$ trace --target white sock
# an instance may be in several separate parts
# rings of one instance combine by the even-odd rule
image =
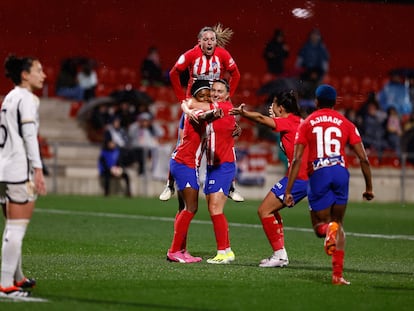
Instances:
[[[28,219],[14,219],[12,220],[6,220],[5,230],[3,235],[2,246],[2,251],[1,274],[0,285],[5,288],[9,287],[14,285],[14,276],[19,263],[21,257],[22,243],[29,221]]]
[[[20,255],[17,266],[14,276],[14,280],[16,281],[20,281],[24,279],[24,275],[22,269],[22,254],[20,254]]]

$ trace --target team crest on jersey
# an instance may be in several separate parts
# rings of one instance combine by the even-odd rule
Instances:
[[[230,66],[233,66],[235,63],[233,59],[234,58],[230,58],[229,62]]]

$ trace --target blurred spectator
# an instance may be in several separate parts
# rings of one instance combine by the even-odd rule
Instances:
[[[376,93],[375,92],[371,92],[367,94],[367,98],[366,99],[362,104],[360,108],[356,111],[355,122],[354,122],[361,134],[363,134],[364,128],[363,124],[365,118],[367,114],[368,107],[370,103],[374,103],[375,105],[379,107],[379,104],[376,97]]]
[[[90,99],[95,98],[95,92],[98,82],[97,74],[94,68],[95,66],[94,61],[90,59],[84,59],[80,65],[82,69],[77,73],[77,78],[79,85],[84,91],[83,98],[85,101],[89,101]]]
[[[389,73],[389,80],[380,91],[378,94],[378,100],[380,104],[380,108],[384,111],[387,111],[389,107],[394,107],[397,111],[401,119],[404,121],[407,119],[412,111],[412,106],[410,101],[408,81],[406,83],[404,75],[398,70],[391,70]]]
[[[124,180],[125,184],[125,194],[127,197],[131,197],[130,180],[129,176],[126,171],[124,166],[121,161],[121,150],[117,146],[115,142],[111,140],[106,140],[101,150],[99,158],[98,163],[99,174],[102,179],[103,186],[104,190],[104,195],[109,196],[110,192],[111,180],[120,178]]]
[[[122,101],[117,107],[116,111],[114,113],[116,117],[120,119],[120,124],[122,128],[127,129],[131,124],[135,122],[137,114],[135,106],[131,104],[127,101]]]
[[[386,146],[385,137],[385,133],[384,122],[386,118],[385,112],[381,111],[378,106],[378,102],[369,102],[367,105],[367,110],[366,114],[363,119],[362,136],[362,140],[366,148],[371,152],[376,152],[379,160],[381,160],[383,151]]]
[[[141,84],[145,86],[151,85],[154,86],[161,86],[165,84],[165,79],[160,60],[160,56],[157,47],[153,46],[148,49],[148,53],[144,60],[142,61],[140,69],[141,73]]]
[[[284,66],[285,60],[289,55],[289,48],[285,41],[284,32],[280,29],[276,29],[273,36],[267,43],[263,52],[263,56],[266,62],[267,66],[267,71],[273,75],[278,76],[282,75],[286,71]]]
[[[102,142],[104,137],[104,132],[107,126],[111,123],[112,119],[110,112],[109,106],[105,104],[101,104],[92,108],[87,119],[84,123],[81,123],[85,130],[88,138],[91,142]]]
[[[62,61],[60,71],[57,78],[56,85],[56,95],[64,98],[73,100],[78,101],[83,101],[84,97],[84,91],[79,84],[77,78],[77,62],[73,59],[69,58]]]
[[[313,29],[309,34],[308,39],[299,51],[296,62],[296,67],[301,70],[302,75],[301,76],[305,78],[308,76],[310,71],[316,72],[318,75],[318,81],[322,81],[323,78],[328,71],[329,67],[329,53],[322,39],[321,32],[317,29]]]
[[[92,129],[97,130],[103,130],[107,125],[111,123],[111,116],[110,114],[108,105],[104,104],[97,106],[93,108],[93,110],[91,114],[91,118],[90,122]]]
[[[409,99],[412,107],[411,111],[414,112],[414,70],[412,70],[408,75],[408,79],[409,95]]]
[[[321,73],[315,68],[311,68],[303,73],[300,80],[298,82],[298,102],[302,116],[305,118],[316,109],[315,98],[315,92],[320,83],[320,77]]]
[[[403,132],[410,131],[408,130],[414,129],[414,110],[410,115],[406,122],[404,123],[403,128]]]
[[[132,164],[132,160],[129,148],[129,139],[127,131],[121,127],[121,123],[119,118],[114,116],[111,123],[107,125],[106,129],[104,133],[104,146],[110,141],[114,142],[117,148],[119,148],[120,153],[119,156],[119,163],[123,166],[127,167]]]
[[[400,141],[402,134],[402,129],[401,120],[398,114],[398,113],[394,107],[390,107],[387,111],[386,128],[386,140],[389,148],[395,151],[398,157],[402,156],[401,155],[401,152]]]
[[[409,117],[407,121],[407,122],[404,123],[404,129],[401,141],[401,147],[402,151],[407,152],[407,160],[409,163],[414,165],[414,112],[412,112]]]
[[[132,123],[129,127],[128,132],[130,144],[130,149],[132,153],[134,161],[138,162],[138,174],[141,175],[145,172],[145,168],[146,160],[152,159],[152,163],[156,163],[158,155],[159,140],[164,134],[164,129],[153,122],[153,118],[151,114],[147,112],[143,112],[138,115],[136,122]]]
[[[356,111],[352,108],[346,108],[344,112],[345,117],[353,123],[358,127],[357,115],[357,111]]]

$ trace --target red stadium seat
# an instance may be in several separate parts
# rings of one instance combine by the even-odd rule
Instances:
[[[322,82],[325,84],[328,84],[332,86],[336,89],[338,90],[339,88],[339,80],[335,76],[328,74],[327,73],[324,77]]]
[[[162,121],[173,121],[174,119],[174,118],[170,104],[160,103],[156,103],[155,106],[156,111],[155,112],[155,116],[157,120]]]
[[[358,81],[355,77],[348,75],[346,75],[341,79],[339,89],[339,93],[343,95],[344,96],[348,94],[353,95],[358,93],[359,86]]]
[[[155,92],[156,92],[154,100],[159,101],[170,103],[174,103],[178,102],[178,101],[172,88],[171,87],[163,86],[159,86],[161,87],[157,87]]]
[[[113,69],[111,69],[107,67],[99,67],[97,71],[98,81],[103,84],[110,88],[116,88],[118,85],[117,76],[117,72]]]
[[[260,78],[256,76],[249,72],[246,72],[241,74],[240,82],[238,86],[238,90],[244,92],[242,91],[246,91],[246,90],[255,92],[260,86]]]
[[[369,94],[371,92],[376,92],[379,90],[378,81],[368,76],[366,76],[361,79],[359,83],[359,93],[365,95]]]
[[[118,83],[120,83],[126,85],[136,86],[137,82],[137,74],[136,70],[133,69],[128,67],[123,67],[119,70],[118,75]]]

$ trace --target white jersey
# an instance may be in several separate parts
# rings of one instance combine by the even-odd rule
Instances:
[[[37,138],[39,122],[39,98],[27,89],[16,86],[13,90],[9,92],[5,98],[1,107],[0,122],[0,182],[15,183],[26,182],[29,178],[32,168],[42,168],[42,164],[40,156],[38,140]]]

